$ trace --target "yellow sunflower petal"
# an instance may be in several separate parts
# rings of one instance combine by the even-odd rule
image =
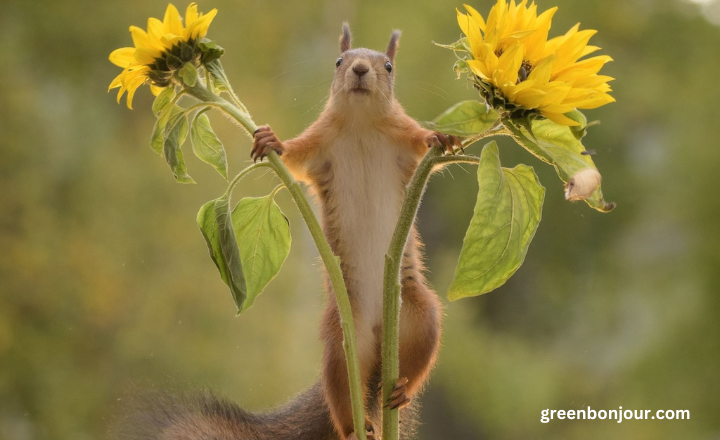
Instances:
[[[485,22],[481,14],[475,9],[471,6],[464,3],[464,7],[480,29],[484,32],[485,30]]]
[[[529,37],[526,43],[526,55],[530,61],[538,60],[542,57],[553,17],[558,8],[554,7],[542,13],[537,19],[535,23],[537,30],[534,34]]]
[[[498,66],[498,78],[501,82],[501,87],[504,82],[515,84],[517,82],[518,72],[522,64],[523,58],[523,46],[521,42],[516,42],[499,57]]]
[[[583,88],[594,88],[606,83],[614,80],[615,78],[609,76],[603,75],[590,75],[576,80],[573,84],[574,87]]]
[[[465,15],[456,9],[457,13],[457,18],[460,28],[467,37],[469,43],[474,56],[476,59],[482,56],[482,52],[483,38],[479,28],[469,15]]]
[[[555,53],[556,57],[557,57],[556,68],[561,69],[577,61],[581,56],[589,40],[597,31],[593,30],[584,30],[578,32],[569,38],[560,45]]]
[[[474,24],[469,14],[467,15],[463,14],[458,8],[454,8],[457,16],[458,26],[460,26],[460,29],[465,36],[468,37],[470,36],[470,27]]]
[[[164,34],[164,27],[162,22],[156,18],[152,17],[148,19],[147,28],[147,32],[152,39],[157,40]]]
[[[522,91],[526,89],[535,87],[537,84],[537,82],[533,80],[528,79],[528,80],[522,82],[516,85],[513,90],[513,95],[515,95]]]
[[[135,48],[131,47],[125,47],[114,50],[109,56],[109,60],[114,64],[120,67],[125,68],[136,61],[134,55]]]
[[[580,24],[578,23],[565,33],[565,35],[553,38],[547,41],[544,55],[549,55],[547,54],[553,53],[566,41],[578,32]]]
[[[158,96],[165,88],[166,87],[162,87],[151,84],[150,87],[151,91],[154,96]]]
[[[560,125],[569,126],[579,126],[580,124],[572,119],[569,118],[562,113],[551,113],[541,110],[541,113],[548,119]]]
[[[119,104],[123,94],[124,94],[127,89],[128,88],[124,85],[126,84],[121,84],[120,88],[117,95],[117,103]]]
[[[186,9],[185,20],[185,25],[188,26],[194,21],[198,18],[197,5],[195,2],[191,2]]]
[[[469,26],[471,25],[470,16],[462,13],[462,11],[461,13],[457,7],[456,10],[456,16],[458,24],[461,30],[465,36],[469,36]]]
[[[193,39],[202,38],[206,36],[209,27],[212,21],[216,15],[218,11],[217,9],[213,9],[190,24],[186,30],[186,38]]]
[[[586,46],[582,53],[580,57],[581,58],[597,51],[601,49],[600,47],[596,46],[589,45],[587,46]]]
[[[176,7],[172,4],[168,4],[164,17],[163,22],[164,29],[164,33],[179,35],[183,35],[183,27],[179,12]]]
[[[609,84],[605,83],[593,88],[597,91],[604,92],[606,93],[612,91],[612,90]]]
[[[122,73],[115,77],[111,83],[108,89],[108,93],[111,89],[118,87],[120,87],[125,76],[127,72],[127,69],[124,69]]]
[[[134,50],[134,57],[137,62],[141,64],[146,65],[153,64],[156,58],[160,58],[162,56],[162,52],[150,48],[140,47]]]
[[[572,88],[571,86],[561,82],[552,82],[548,83],[544,89],[547,93],[546,97],[543,100],[539,107],[546,107],[562,103]],[[562,114],[572,110],[572,108],[562,111]]]
[[[136,91],[144,82],[145,81],[143,77],[139,77],[129,84],[128,85],[127,90],[128,88],[127,104],[128,108],[132,110],[132,102],[134,95]]]
[[[532,29],[528,30],[521,30],[510,33],[507,38],[521,40],[526,38],[536,32],[536,30]]]
[[[160,39],[163,45],[169,48],[171,48],[175,45],[183,41],[184,41],[184,39],[182,35],[177,35],[169,33],[164,35]]]
[[[477,60],[468,60],[467,63],[471,70],[479,77],[486,80],[491,78],[491,72],[487,70],[487,68],[485,64]]]
[[[528,80],[533,80],[539,83],[543,84],[549,82],[555,58],[554,55],[550,55],[541,60],[534,68],[528,77]]]
[[[524,107],[529,108],[538,108],[546,97],[547,93],[539,89],[533,88],[526,88],[528,89],[521,90],[516,94],[514,98],[514,102]]]
[[[129,31],[130,29],[132,39],[135,47],[138,48],[145,48],[157,50],[162,50],[163,48],[156,45],[153,40],[145,30],[136,26],[130,26]]]
[[[559,71],[553,72],[552,79],[555,80],[569,81],[592,75],[598,73],[604,64],[613,61],[611,57],[603,55],[590,58],[573,64]]]
[[[576,108],[585,109],[594,109],[606,104],[613,102],[615,102],[615,99],[605,93],[597,92],[586,96],[582,100],[568,101],[568,105],[572,105]]]

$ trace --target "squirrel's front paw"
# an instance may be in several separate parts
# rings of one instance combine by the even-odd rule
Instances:
[[[269,125],[262,125],[254,132],[253,147],[251,153],[251,157],[254,161],[261,160],[268,155],[271,151],[275,151],[278,155],[282,155],[284,150],[282,143],[270,127]]]
[[[428,148],[439,147],[443,147],[447,153],[451,154],[455,153],[453,147],[456,147],[462,151],[463,149],[462,143],[458,137],[451,135],[447,135],[436,131],[427,136],[425,140],[426,144]]]

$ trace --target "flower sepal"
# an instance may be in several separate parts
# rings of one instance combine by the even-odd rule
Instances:
[[[186,63],[177,73],[178,77],[179,77],[183,84],[189,87],[194,87],[197,83],[198,73],[196,67],[191,63]]]
[[[447,49],[452,50],[455,52],[467,52],[471,53],[471,47],[466,37],[463,37],[453,43],[449,44],[444,44],[433,42],[436,46]]]

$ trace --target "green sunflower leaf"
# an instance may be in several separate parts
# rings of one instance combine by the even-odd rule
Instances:
[[[171,102],[175,96],[175,88],[170,86],[163,89],[158,95],[155,99],[152,105],[152,110],[156,117],[159,117],[161,113]]]
[[[264,197],[242,199],[232,211],[232,221],[245,275],[247,282],[247,299],[238,311],[243,311],[252,306],[256,298],[270,281],[276,276],[289,253],[291,240],[288,221],[274,200],[274,193]]]
[[[193,120],[191,127],[191,139],[193,151],[198,158],[214,167],[223,178],[228,179],[228,167],[225,149],[223,145],[212,129],[208,116],[204,113],[199,113]]]
[[[229,202],[226,197],[206,202],[200,209],[197,216],[197,223],[206,242],[211,258],[220,272],[221,278],[229,287],[237,308],[241,310],[247,296],[246,283],[229,210]]]
[[[488,130],[497,122],[499,115],[495,110],[487,107],[484,103],[474,100],[469,100],[458,103],[440,115],[433,121],[426,124],[431,129],[447,134],[464,137],[468,137],[484,133]]]
[[[207,39],[205,39],[197,44],[202,53],[202,57],[201,57],[203,64],[211,63],[216,60],[220,58],[224,53],[224,49],[216,44],[216,43]]]
[[[157,119],[154,125],[150,143],[152,149],[159,154],[163,155],[165,136],[165,129],[170,118],[175,116],[184,110],[179,106],[170,104],[169,100],[160,110],[157,114]]]
[[[172,114],[169,118],[165,130],[163,146],[163,154],[176,179],[180,183],[196,183],[188,174],[181,147],[187,137],[188,131],[188,123],[187,118],[181,108],[177,107],[180,109],[177,113],[174,108]]]
[[[586,169],[597,169],[590,155],[585,153],[585,148],[580,140],[584,135],[588,125],[583,114],[578,111],[574,111],[565,115],[581,124],[579,126],[571,127],[560,125],[547,119],[509,119],[503,120],[504,125],[508,128],[517,142],[527,150],[540,159],[554,166],[561,180],[567,183],[577,173]],[[600,184],[585,200],[592,208],[602,212],[608,212],[615,208],[616,203],[605,202]],[[527,129],[531,127],[531,132]]]
[[[519,165],[512,169],[502,168],[500,164],[498,148],[494,141],[484,147],[478,169],[479,190],[473,216],[465,237],[454,279],[448,293],[448,298],[452,301],[462,298],[479,295],[492,291],[505,283],[517,270],[524,260],[530,242],[533,238],[540,220],[545,191],[531,167],[524,165]]]
[[[212,61],[205,64],[205,67],[212,77],[214,86],[220,91],[228,91],[232,90],[227,77],[222,66],[221,62],[217,59]]]
[[[242,199],[230,213],[228,208],[229,202],[227,198],[221,198],[208,202],[202,206],[197,216],[197,221],[207,245],[211,258],[220,272],[221,278],[230,289],[239,313],[251,307],[257,297],[267,285],[278,273],[289,253],[291,242],[288,220],[275,202],[274,193],[264,197]]]

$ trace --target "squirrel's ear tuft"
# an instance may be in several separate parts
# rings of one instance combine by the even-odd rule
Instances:
[[[391,61],[394,61],[395,56],[397,52],[399,45],[399,40],[402,32],[398,30],[394,30],[391,36],[391,38],[386,51],[387,56],[389,57]]]
[[[340,37],[340,50],[342,54],[351,48],[352,37],[348,23],[344,21],[342,29],[342,34]]]

